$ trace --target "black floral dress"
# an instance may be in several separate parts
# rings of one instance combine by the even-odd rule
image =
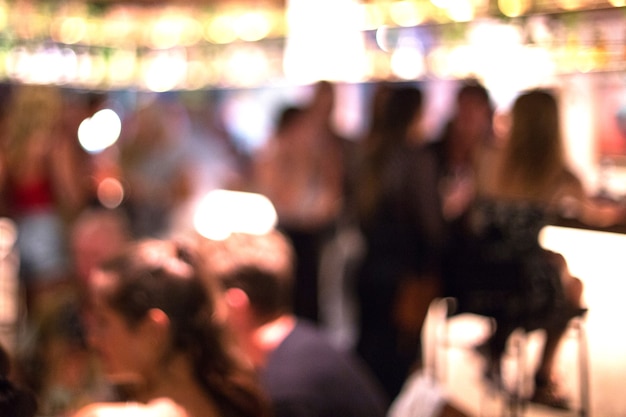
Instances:
[[[451,287],[459,301],[462,310],[495,317],[499,323],[506,320],[510,326],[531,329],[543,327],[548,323],[561,317],[565,304],[559,268],[550,252],[539,244],[539,233],[549,223],[550,215],[546,207],[537,203],[479,198],[468,212],[464,220],[464,231],[453,252]]]

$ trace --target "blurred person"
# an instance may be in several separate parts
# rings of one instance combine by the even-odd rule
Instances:
[[[3,168],[0,172],[0,187],[2,191],[2,204],[5,214],[16,222],[19,231],[17,245],[20,258],[20,276],[26,292],[26,304],[30,314],[35,316],[38,308],[48,300],[47,295],[63,282],[67,266],[67,243],[65,236],[67,222],[82,208],[85,202],[84,181],[77,166],[76,150],[77,144],[61,132],[60,127],[64,110],[62,94],[58,88],[47,86],[18,86],[12,94],[6,116],[6,129],[2,132]]]
[[[209,273],[224,287],[224,298],[227,309],[227,320],[245,354],[257,370],[264,388],[268,394],[273,406],[276,417],[319,416],[384,416],[388,402],[383,391],[364,363],[347,351],[340,350],[333,346],[322,331],[309,320],[299,318],[293,314],[294,252],[288,239],[281,232],[273,231],[265,235],[233,234],[224,241],[204,241],[202,251]]]
[[[131,239],[128,223],[123,212],[97,207],[90,207],[82,212],[69,227],[70,257],[71,267],[67,286],[56,292],[55,299],[50,302],[33,324],[31,336],[21,343],[20,348],[19,360],[28,382],[39,398],[40,411],[47,415],[68,415],[90,402],[114,398],[114,393],[110,385],[106,383],[92,352],[87,345],[86,334],[86,325],[91,319],[87,307],[89,302],[88,279],[92,271],[103,262],[119,252]]]
[[[193,251],[185,245],[163,240],[143,240],[131,244],[91,274],[90,282],[95,320],[89,336],[92,345],[101,359],[104,371],[110,381],[118,386],[130,402],[93,404],[79,411],[75,416],[136,415],[142,411],[144,415],[173,417],[234,416],[269,416],[265,399],[252,371],[235,353],[220,314],[217,291],[204,275],[204,270]]]
[[[364,253],[355,273],[355,291],[358,308],[358,331],[357,350],[369,365],[384,386],[389,397],[394,398],[399,392],[410,371],[419,364],[421,356],[421,328],[430,302],[438,291],[439,283],[429,264],[437,249],[437,235],[427,221],[422,189],[428,185],[421,174],[423,167],[418,159],[423,137],[421,126],[423,107],[423,93],[417,86],[386,86],[373,97],[370,131],[363,140],[359,174],[356,187],[358,223],[365,244]]]
[[[434,200],[438,200],[444,224],[453,222],[463,214],[475,196],[477,179],[485,174],[481,171],[490,165],[483,159],[495,145],[495,139],[493,129],[493,106],[488,90],[477,80],[469,79],[461,82],[455,95],[454,107],[451,116],[440,135],[426,145],[425,152],[430,153],[435,165],[435,185],[431,191],[438,194]]]
[[[0,415],[14,417],[36,417],[38,409],[37,399],[33,392],[19,384],[15,377],[13,367],[13,359],[3,345],[0,345]]]
[[[317,322],[319,318],[319,280],[321,251],[333,232],[343,207],[345,187],[345,153],[344,140],[333,128],[331,118],[335,102],[335,86],[327,81],[320,81],[313,86],[314,90],[312,100],[298,110],[290,108],[282,109],[275,133],[255,157],[253,175],[255,191],[267,196],[275,206],[278,214],[279,227],[292,240],[297,256],[294,308],[296,314]]]
[[[185,169],[188,175],[189,188],[184,199],[176,204],[170,224],[172,232],[169,237],[185,236],[193,233],[194,229],[193,219],[198,206],[208,193],[217,189],[239,190],[244,188],[249,174],[249,156],[236,142],[225,126],[225,116],[221,106],[219,93],[214,92],[198,91],[181,94],[181,102],[185,107],[189,120],[189,126],[182,130],[188,139],[183,142],[186,148]]]
[[[23,346],[20,349],[19,359],[25,381],[37,396],[39,405],[39,411],[42,415],[59,416],[68,416],[82,407],[95,401],[109,400],[115,397],[115,393],[102,377],[100,370],[91,351],[87,345],[85,327],[82,314],[77,303],[68,298],[57,300],[55,308],[50,308],[39,320],[33,334],[30,348],[32,352],[27,353]]]
[[[459,81],[453,97],[451,114],[440,132],[422,145],[417,153],[415,165],[418,172],[415,183],[420,185],[419,191],[420,207],[426,228],[428,239],[433,242],[429,260],[430,272],[438,278],[437,295],[445,296],[450,295],[457,296],[463,292],[464,280],[456,275],[455,271],[464,272],[457,259],[461,250],[464,233],[464,219],[476,196],[478,187],[493,177],[493,161],[499,153],[499,143],[494,133],[493,122],[493,107],[489,91],[478,81],[473,79]]]
[[[192,196],[192,180],[189,163],[192,159],[189,151],[190,121],[186,110],[180,101],[170,93],[147,98],[123,122],[122,136],[119,141],[119,158],[122,180],[126,187],[124,206],[130,219],[133,235],[140,237],[165,237],[171,233],[176,210]]]
[[[486,350],[489,377],[500,380],[500,363],[509,336],[517,327],[527,330],[544,329],[546,337],[534,377],[534,390],[531,396],[531,401],[559,409],[569,409],[569,402],[561,391],[554,370],[554,363],[560,341],[571,318],[586,313],[582,301],[583,286],[579,279],[572,276],[562,255],[541,248],[538,238],[541,229],[557,215],[575,216],[586,223],[600,226],[626,220],[625,208],[595,204],[586,194],[581,182],[567,165],[564,156],[558,103],[553,93],[547,90],[534,90],[521,93],[512,105],[510,130],[500,156],[497,160],[494,180],[483,185],[466,217],[466,225],[470,237],[466,244],[465,263],[460,263],[461,276],[471,281],[466,271],[482,271],[495,276],[500,266],[509,264],[509,279],[518,279],[521,285],[508,295],[497,316],[495,332],[481,348]],[[492,300],[501,304],[502,298]]]
[[[91,272],[103,262],[119,252],[133,237],[129,219],[121,209],[109,209],[96,206],[85,209],[71,224],[69,234],[73,279],[81,299],[84,301],[88,293],[88,282]]]

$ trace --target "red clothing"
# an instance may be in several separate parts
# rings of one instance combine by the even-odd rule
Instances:
[[[11,180],[8,187],[8,202],[11,212],[16,215],[36,212],[44,209],[48,209],[54,205],[54,196],[52,186],[50,179],[46,177],[38,180],[25,183],[18,184]]]

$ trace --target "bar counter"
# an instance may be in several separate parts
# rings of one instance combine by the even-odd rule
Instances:
[[[623,309],[626,286],[626,224],[605,228],[593,228],[576,221],[563,219],[553,225],[548,226],[541,232],[540,241],[544,247],[563,254],[573,275],[581,279],[584,285],[583,299],[589,310],[586,320],[590,358],[589,370],[590,382],[591,416],[626,416],[626,398],[623,394],[623,384],[626,373],[626,332],[623,331],[625,314]],[[573,399],[578,400],[576,384],[577,378],[576,347],[572,340],[566,340],[561,347],[558,371]]]

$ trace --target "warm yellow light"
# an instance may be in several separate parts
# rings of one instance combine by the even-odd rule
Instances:
[[[85,19],[78,17],[70,17],[63,20],[61,24],[59,36],[61,42],[68,44],[74,44],[80,42],[86,36],[87,27]]]
[[[425,19],[424,13],[419,9],[417,2],[410,0],[404,0],[391,3],[389,11],[392,21],[400,26],[407,27],[415,26],[423,22]]]
[[[225,65],[224,78],[229,85],[242,86],[250,86],[262,83],[266,80],[269,75],[269,64],[266,56],[262,49],[251,45],[248,47],[241,47],[233,48],[230,52],[225,55],[226,62]]]
[[[118,45],[124,45],[133,44],[138,41],[138,24],[133,21],[133,16],[129,13],[122,10],[111,14],[102,19],[101,23],[103,36],[106,40],[106,43],[117,46]]]
[[[557,0],[557,2],[558,6],[565,10],[575,10],[580,8],[583,6],[584,2],[583,0]]]
[[[622,7],[626,6],[626,0],[609,0],[609,2],[612,6],[617,7]]]
[[[199,89],[204,87],[209,84],[210,78],[210,71],[207,67],[204,62],[196,60],[188,62],[187,68],[187,74],[185,88],[190,90]]]
[[[455,22],[467,22],[471,21],[474,17],[475,11],[474,6],[470,0],[452,0],[448,2],[446,10],[447,15]]]
[[[517,17],[523,15],[527,11],[530,4],[529,0],[498,0],[498,6],[500,10],[505,16],[512,17]]]
[[[163,18],[155,22],[152,28],[150,36],[151,46],[158,49],[167,49],[178,45],[180,42],[182,30],[182,26],[178,19]]]
[[[201,41],[203,35],[202,33],[203,31],[202,26],[199,21],[191,17],[183,19],[183,30],[181,34],[181,44],[185,46],[193,45]]]
[[[183,84],[187,73],[187,64],[185,52],[182,50],[170,50],[156,52],[146,58],[143,64],[143,80],[146,87],[150,90],[156,92],[160,92],[169,91]]]
[[[447,72],[452,76],[458,78],[466,78],[475,75],[476,71],[477,59],[476,50],[474,47],[467,45],[459,45],[450,49],[450,53],[447,59]]]
[[[379,27],[385,23],[385,16],[383,11],[380,6],[376,3],[368,3],[359,5],[360,10],[361,26],[363,30],[371,30],[375,29]]]
[[[205,38],[210,41],[219,44],[226,44],[235,41],[237,38],[237,34],[235,30],[235,19],[229,15],[219,15],[212,20],[205,29]]]
[[[271,24],[269,18],[265,14],[254,11],[244,13],[235,20],[236,26],[235,30],[239,38],[245,41],[257,41],[266,37],[269,33],[271,29]]]
[[[0,30],[4,30],[6,29],[9,17],[8,8],[7,4],[3,1],[0,1]]]
[[[137,66],[137,58],[135,50],[117,49],[112,52],[109,60],[108,71],[108,79],[112,85],[116,86],[119,85],[126,85],[131,83],[134,78]]]
[[[78,83],[87,86],[91,87],[99,85],[105,80],[107,73],[107,64],[105,59],[101,54],[93,53],[94,54],[84,53],[77,56],[78,60],[77,79]]]
[[[444,46],[437,46],[430,51],[426,57],[427,67],[432,72],[435,77],[443,79],[449,78],[451,74],[449,62],[449,58],[451,55],[451,48]]]
[[[577,52],[575,58],[575,65],[578,70],[583,73],[590,72],[596,68],[596,55],[592,48],[586,47],[581,47]]]

